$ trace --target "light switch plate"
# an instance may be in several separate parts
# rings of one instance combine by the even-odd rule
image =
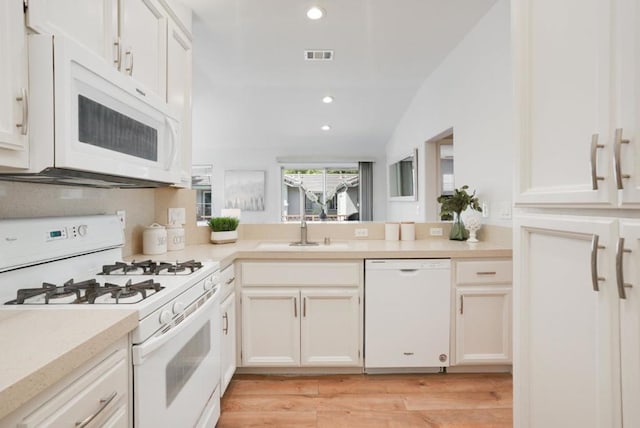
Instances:
[[[126,227],[126,211],[124,210],[120,210],[116,211],[116,215],[117,215],[120,221],[122,229],[124,230]]]
[[[183,225],[186,224],[186,212],[185,208],[169,208],[168,211],[168,223],[170,224],[174,223]]]

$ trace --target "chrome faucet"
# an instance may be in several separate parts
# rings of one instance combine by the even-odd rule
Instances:
[[[300,245],[306,245],[308,244],[307,237],[307,233],[308,229],[307,224],[304,213],[301,217],[300,230]]]

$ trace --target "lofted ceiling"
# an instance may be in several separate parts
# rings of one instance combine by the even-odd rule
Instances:
[[[194,146],[202,146],[262,149],[266,147],[275,148],[283,155],[309,153],[302,148],[322,147],[324,152],[364,154],[381,152],[420,85],[497,0],[244,0],[181,0],[194,10]],[[330,62],[305,61],[303,52],[307,49],[333,49],[335,58]],[[327,12],[323,19],[313,22],[306,17],[306,10],[315,4]],[[332,95],[336,100],[331,104],[321,103],[324,95]],[[325,123],[331,126],[330,132],[320,130]]]

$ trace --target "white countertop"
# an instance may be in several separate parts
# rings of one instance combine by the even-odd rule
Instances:
[[[138,323],[137,313],[132,310],[97,310],[90,308],[56,309],[39,310],[27,309],[8,309],[0,311],[0,420],[45,390],[61,380],[136,327]]]

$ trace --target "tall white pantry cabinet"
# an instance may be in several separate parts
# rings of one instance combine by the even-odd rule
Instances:
[[[514,425],[521,428],[588,427],[597,428],[640,427],[640,209],[640,42],[640,0],[511,0],[517,121],[517,146],[514,236]]]

